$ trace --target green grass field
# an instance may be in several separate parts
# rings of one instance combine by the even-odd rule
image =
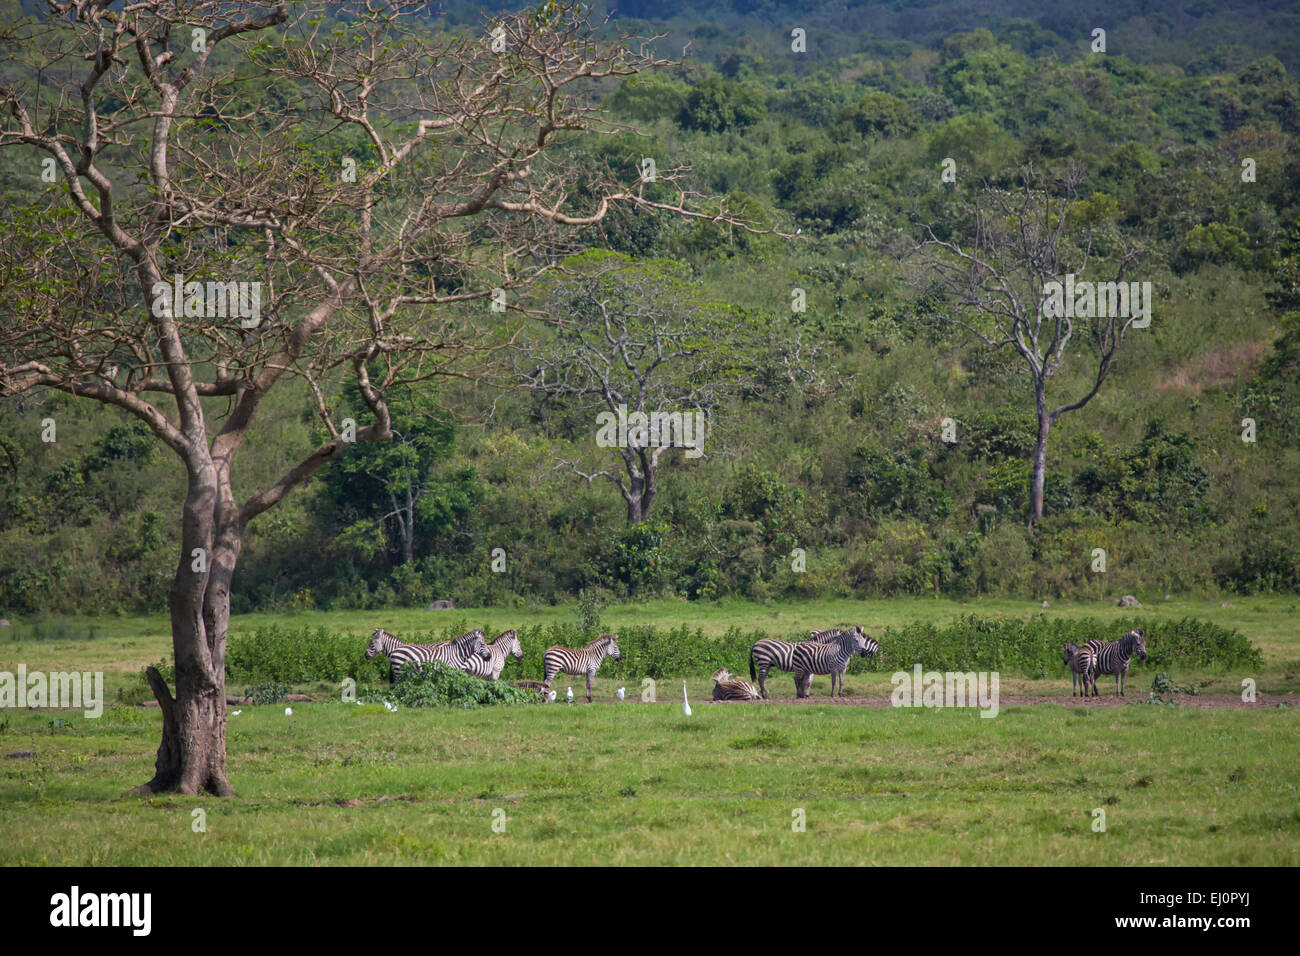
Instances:
[[[1300,718],[1295,707],[1236,709],[1144,704],[1153,677],[1148,669],[1130,676],[1130,705],[1086,709],[1070,702],[1068,681],[1003,676],[1002,694],[1058,695],[1061,704],[1003,705],[996,719],[981,718],[976,710],[709,703],[707,674],[686,675],[694,714],[683,717],[677,682],[660,683],[660,703],[641,704],[631,680],[626,703],[613,701],[614,680],[597,680],[595,704],[419,711],[342,703],[326,685],[310,689],[318,702],[243,708],[229,726],[229,765],[236,798],[124,798],[126,789],[151,777],[160,719],[157,709],[115,706],[93,721],[76,712],[0,710],[0,864],[712,864],[1300,864]],[[110,703],[139,667],[169,653],[163,618],[46,622],[15,621],[14,634],[0,636],[0,670],[105,670]],[[786,630],[852,620],[873,628],[909,620],[946,620],[965,612],[1028,614],[1039,609],[1022,602],[912,600],[763,606],[662,603],[606,609],[604,625],[700,623],[711,634],[732,625]],[[1265,652],[1261,674],[1179,673],[1172,676],[1216,694],[1239,693],[1241,677],[1254,677],[1264,694],[1284,694],[1300,688],[1300,650],[1293,599],[1235,599],[1233,608],[1189,600],[1160,602],[1143,613],[1202,618],[1239,629]],[[285,618],[365,633],[379,622],[392,630],[428,629],[433,612],[253,615],[236,620],[235,632]],[[573,608],[461,611],[474,625],[504,627],[573,617]],[[887,697],[888,674],[850,676],[852,694]],[[1052,607],[1047,613],[1104,616],[1119,611],[1099,603]],[[773,689],[787,697],[793,681],[781,674]],[[1096,809],[1105,810],[1105,832],[1093,832]],[[196,832],[195,810],[204,811],[206,831]]]

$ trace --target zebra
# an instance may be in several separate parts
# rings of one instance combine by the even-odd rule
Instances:
[[[860,626],[855,626],[823,642],[806,641],[797,645],[791,661],[795,674],[797,696],[801,698],[809,696],[812,674],[830,674],[832,679],[831,696],[835,696],[835,680],[840,676],[840,696],[843,696],[842,676],[855,653],[866,657],[880,647],[878,643],[866,637]],[[869,641],[873,648],[869,653]]]
[[[1064,664],[1070,668],[1072,676],[1072,697],[1076,696],[1075,691],[1082,683],[1082,692],[1079,696],[1088,696],[1089,679],[1093,680],[1095,697],[1094,651],[1088,646],[1081,648],[1070,642],[1064,645]]]
[[[825,643],[840,634],[845,633],[844,629],[830,629],[811,632],[810,642]],[[873,657],[881,645],[869,636],[865,637],[867,648],[863,656]],[[841,690],[841,696],[843,696],[843,686],[848,667],[847,661],[844,668],[839,675],[839,683]],[[810,687],[812,674],[808,674],[806,679]],[[859,632],[863,630],[859,624],[853,627]],[[809,687],[805,687],[804,691],[806,696]],[[834,684],[834,676],[832,676],[832,684]]]
[[[498,680],[509,655],[519,660],[523,660],[523,652],[518,637],[517,631],[512,629],[501,633],[488,645],[489,655],[487,661],[475,656],[469,657],[462,669],[473,675],[485,679]]]
[[[617,643],[617,636],[607,634],[600,637],[579,650],[558,646],[549,647],[544,654],[544,683],[548,690],[552,681],[557,674],[586,675],[586,698],[588,703],[592,703],[592,684],[596,672],[606,656],[612,657],[616,662],[622,659]]]
[[[448,666],[464,670],[466,661],[473,657],[486,660],[491,656],[482,631],[474,630],[451,641],[432,644],[407,644],[381,628],[375,628],[364,656],[368,661],[381,652],[387,656],[391,665],[390,680],[395,680],[405,665],[414,663],[417,667],[431,661],[437,661]]]
[[[713,691],[713,700],[718,701],[741,700],[761,700],[759,691],[751,684],[740,679],[733,679],[726,668],[720,668],[711,676],[715,683]]]
[[[768,698],[764,684],[770,669],[794,671],[792,662],[795,649],[805,642],[793,642],[770,638],[764,638],[756,642],[751,648],[749,659],[749,669],[752,680],[757,680],[762,698]],[[837,629],[811,632],[810,640],[814,641],[835,636],[843,632]]]
[[[1086,646],[1093,652],[1092,683],[1094,694],[1096,697],[1096,674],[1115,674],[1117,696],[1124,696],[1127,673],[1132,656],[1137,656],[1144,662],[1147,658],[1145,643],[1145,633],[1143,629],[1130,630],[1121,640],[1106,642],[1095,639],[1088,642]]]

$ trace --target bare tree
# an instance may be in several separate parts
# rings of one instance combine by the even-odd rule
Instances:
[[[926,292],[951,310],[935,312],[935,320],[962,329],[982,345],[994,349],[1012,347],[1022,358],[1034,396],[1037,425],[1030,493],[1029,527],[1042,519],[1047,447],[1050,429],[1062,415],[1080,409],[1098,393],[1112,369],[1118,352],[1134,320],[1145,322],[1137,294],[1131,295],[1125,277],[1138,249],[1128,244],[1117,256],[1114,283],[1091,283],[1084,279],[1092,257],[1091,238],[1069,228],[1071,207],[1084,174],[1073,166],[1058,183],[1048,184],[1029,166],[1022,173],[1023,190],[1012,194],[988,186],[981,191],[967,245],[956,238],[939,238],[931,225],[923,225],[919,248],[927,271]],[[1090,385],[1078,398],[1053,406],[1048,401],[1048,383],[1069,358],[1078,320],[1092,322],[1087,334],[1095,369]],[[1076,311],[1075,279],[1080,293]],[[1149,314],[1149,286],[1145,308]]]
[[[588,96],[594,85],[663,65],[647,40],[605,37],[580,6],[561,2],[491,21],[472,36],[434,31],[426,4],[409,0],[248,4],[218,0],[48,0],[44,17],[2,28],[0,43],[31,68],[28,81],[0,88],[0,147],[30,151],[33,165],[51,161],[59,179],[14,212],[0,270],[0,395],[50,389],[120,408],[144,421],[187,472],[188,491],[180,511],[178,560],[169,595],[176,677],[174,697],[156,669],[146,671],[164,718],[155,776],[136,791],[227,794],[225,664],[231,583],[248,525],[357,441],[387,441],[393,436],[386,393],[400,385],[458,373],[508,342],[488,305],[518,297],[572,241],[573,228],[599,223],[618,204],[751,226],[686,190],[682,170],[660,170],[655,183],[590,182],[571,144],[576,134],[610,131]],[[294,391],[319,414],[330,436],[261,489],[236,480],[236,462],[272,389]],[[337,420],[335,400],[344,379],[353,382],[368,412],[365,423]]]
[[[547,300],[551,323],[522,355],[517,381],[540,397],[563,401],[567,407],[589,416],[593,457],[612,456],[618,461],[614,469],[585,465],[576,458],[561,458],[560,465],[589,483],[602,478],[616,487],[626,503],[628,524],[640,524],[648,519],[659,487],[659,475],[667,456],[676,449],[687,457],[702,457],[718,411],[727,398],[748,386],[755,339],[748,319],[735,308],[708,297],[676,264],[664,261],[633,263],[624,256],[601,254],[571,265],[572,277],[551,286]]]

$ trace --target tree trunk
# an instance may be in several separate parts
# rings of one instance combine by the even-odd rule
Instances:
[[[215,470],[210,466],[190,471],[190,491],[184,508],[182,552],[170,592],[171,619],[176,678],[176,697],[170,695],[165,681],[154,667],[147,668],[146,677],[162,711],[163,727],[152,780],[131,790],[138,795],[175,791],[191,795],[206,792],[221,797],[234,795],[226,774],[226,701],[224,665],[228,625],[230,584],[242,541],[242,530],[228,508],[223,510],[225,519],[214,542],[213,530],[218,512]],[[193,552],[197,547],[206,551],[206,570],[193,570]]]
[[[405,522],[402,527],[403,538],[402,553],[402,564],[410,564],[413,560],[414,532],[414,501],[411,489],[408,487],[406,491],[405,516]]]
[[[1038,428],[1033,461],[1030,501],[1029,529],[1042,519],[1043,511],[1047,444],[1051,421],[1046,404],[1045,391],[1040,386],[1036,396]]]

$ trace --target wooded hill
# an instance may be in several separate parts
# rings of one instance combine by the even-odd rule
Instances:
[[[602,105],[639,133],[572,145],[594,167],[691,166],[694,184],[791,238],[622,211],[581,236],[591,252],[572,263],[587,278],[539,288],[535,306],[580,320],[613,295],[627,314],[689,324],[699,364],[667,363],[654,392],[677,411],[709,410],[703,457],[665,453],[653,501],[637,517],[601,469],[621,476],[618,450],[598,447],[596,406],[539,369],[574,370],[581,351],[552,327],[504,314],[500,322],[533,350],[516,357],[501,353],[393,399],[396,443],[360,446],[252,526],[234,583],[233,609],[568,601],[581,591],[762,599],[833,594],[1160,595],[1300,589],[1300,94],[1295,77],[1298,17],[1286,5],[1134,4],[1042,13],[1032,4],[775,4],[620,3],[620,24],[659,39],[681,65],[603,89]],[[123,414],[47,393],[0,400],[0,616],[163,608],[177,550],[173,517],[184,483],[144,428]],[[1072,251],[1089,251],[1088,277],[1151,283],[1151,326],[1130,329],[1094,399],[1055,422],[1047,449],[1043,519],[1029,530],[1031,462],[1037,430],[1032,384],[1014,347],[990,349],[952,320],[974,321],[918,245],[928,224],[936,240],[966,243],[998,198],[1022,196],[1028,166],[1056,201],[1048,222]],[[297,386],[273,394],[245,453],[261,486],[312,448],[321,431]],[[1096,346],[1080,325],[1047,389],[1054,406],[1087,393],[1097,373]],[[14,211],[41,183],[37,156],[0,149],[5,230],[24,228]],[[467,30],[473,11],[458,7],[429,29]],[[0,82],[21,69],[11,50],[0,52]],[[253,106],[275,86],[250,84],[243,92]],[[42,442],[42,420],[58,420],[58,441]],[[1107,53],[1090,52],[1096,26],[1106,29]],[[329,396],[338,408],[360,407],[355,393]],[[793,29],[805,29],[806,54],[792,51]],[[1106,550],[1105,575],[1093,572],[1095,548]]]

